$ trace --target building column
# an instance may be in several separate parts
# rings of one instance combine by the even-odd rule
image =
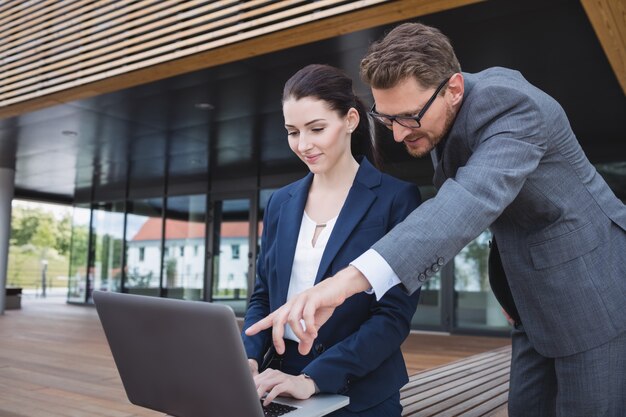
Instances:
[[[15,170],[13,169],[0,167],[0,314],[4,314],[6,297],[6,289],[9,248],[9,243],[11,227],[11,205],[14,194],[14,186]]]

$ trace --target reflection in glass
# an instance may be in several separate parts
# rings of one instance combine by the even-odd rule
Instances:
[[[442,314],[442,301],[441,270],[431,278],[426,281],[421,288],[420,300],[415,314],[412,319],[412,326],[417,328],[424,327],[440,327],[442,324],[441,320]],[[419,186],[421,197],[423,202],[435,196],[437,190],[432,186]]]
[[[248,270],[249,236],[250,225],[249,221],[250,199],[234,199],[214,202],[213,213],[213,240],[213,274],[212,301],[230,305],[236,313],[241,315],[245,313],[248,291]],[[233,247],[237,248],[234,252]]]
[[[488,229],[467,245],[455,258],[455,295],[456,303],[455,314],[457,327],[463,328],[503,330],[508,328],[508,324],[497,301],[490,288],[488,274],[489,241],[491,237],[491,232]]]
[[[124,202],[100,203],[94,207],[92,227],[93,234],[94,256],[92,268],[94,279],[92,290],[121,292],[122,262],[124,219]]]
[[[88,259],[89,237],[90,211],[89,205],[76,205],[73,210],[72,231],[70,266],[68,288],[68,301],[84,303],[86,301],[87,281],[87,265]]]
[[[165,230],[164,283],[166,297],[183,299],[198,300],[202,299],[202,292],[204,281],[205,226],[206,196],[203,195],[168,197]]]
[[[135,200],[128,203],[127,227],[126,232],[126,275],[125,288],[129,293],[158,296],[160,292],[161,249],[162,231],[162,198]]]
[[[412,327],[435,326],[441,326],[441,310],[442,306],[441,301],[441,270],[438,273],[424,283],[421,288],[420,298],[418,307],[412,319]]]

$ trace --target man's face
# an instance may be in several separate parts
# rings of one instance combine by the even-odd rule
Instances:
[[[403,142],[409,154],[416,157],[421,157],[429,153],[442,139],[449,131],[456,115],[456,110],[453,104],[452,95],[446,87],[443,93],[438,94],[420,120],[421,127],[406,127],[395,121],[389,127],[392,131],[395,142]],[[389,89],[380,89],[372,88],[373,95],[376,103],[375,108],[377,113],[394,116],[416,116],[424,107],[435,92],[437,88],[423,88],[414,77],[408,77]]]

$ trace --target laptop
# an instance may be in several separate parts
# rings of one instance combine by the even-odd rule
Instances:
[[[262,407],[249,368],[239,329],[233,310],[226,305],[107,292],[93,291],[93,299],[108,342],[127,395],[131,403],[178,417],[257,417],[281,415],[287,417],[321,417],[349,404],[348,396],[319,394],[305,400],[299,400],[283,397],[277,398],[268,409]]]

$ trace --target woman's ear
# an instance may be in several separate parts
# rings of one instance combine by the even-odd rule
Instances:
[[[353,107],[351,107],[348,111],[347,115],[346,116],[347,128],[350,133],[354,132],[359,124],[360,118],[358,111]]]

